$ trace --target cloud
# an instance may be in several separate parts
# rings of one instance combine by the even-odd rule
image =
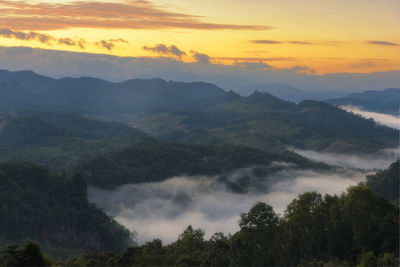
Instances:
[[[317,42],[303,41],[283,41],[265,40],[251,40],[250,43],[257,44],[286,44],[305,45],[315,45],[338,46],[344,44],[344,42],[334,41],[321,41]]]
[[[158,44],[153,47],[147,46],[143,46],[144,51],[145,50],[164,55],[172,55],[177,57],[180,58],[185,55],[186,55],[186,53],[178,48],[178,47],[174,45],[168,46],[164,44]]]
[[[121,38],[117,38],[119,39],[110,39],[107,41],[112,42],[117,42],[128,43],[130,42]]]
[[[69,38],[60,38],[58,41],[59,44],[63,44],[69,46],[75,46],[76,44],[76,43],[73,39]]]
[[[51,2],[14,1],[6,0],[0,0],[0,5],[1,21],[3,25],[12,25],[12,28],[23,30],[54,30],[76,28],[128,29],[170,29],[174,28],[187,29],[212,30],[221,30],[225,29],[234,30],[267,30],[274,28],[270,26],[260,25],[247,25],[225,24],[215,23],[204,21],[204,18],[198,16],[171,11],[164,6],[159,5],[143,0],[133,0],[117,2],[91,1]]]
[[[57,42],[58,44],[70,46],[77,46],[83,49],[85,47],[86,41],[83,39],[75,40],[71,38],[66,37],[66,38],[57,38],[53,36],[36,32],[28,32],[16,31],[9,29],[5,28],[1,28],[3,29],[0,29],[0,37],[6,38],[10,38],[27,41],[35,40],[40,42],[51,46],[54,42]]]
[[[208,55],[196,52],[197,51],[191,51],[191,52],[197,63],[204,64],[210,64],[210,62],[211,58]]]
[[[69,76],[74,77],[89,76],[96,77],[112,81],[121,81],[133,78],[152,78],[156,77],[171,80],[188,82],[197,81],[204,81],[213,83],[227,90],[236,90],[252,84],[280,83],[284,80],[285,85],[305,89],[311,91],[339,91],[348,93],[357,91],[374,90],[378,88],[400,87],[400,71],[395,71],[364,73],[338,73],[334,74],[312,75],[305,73],[298,73],[292,69],[264,68],[246,68],[242,66],[224,65],[220,63],[218,58],[212,57],[212,64],[203,65],[197,62],[183,62],[176,58],[166,57],[149,58],[143,57],[120,57],[103,54],[95,54],[23,47],[0,47],[0,69],[17,70],[30,70],[57,78]],[[257,63],[261,61],[265,63],[276,61],[290,61],[290,58],[265,58],[265,62],[262,58],[242,58],[236,60]],[[235,59],[229,58],[227,60],[235,61]]]
[[[233,233],[238,230],[239,213],[248,211],[252,205],[258,201],[263,201],[273,206],[276,212],[283,214],[286,207],[299,193],[315,190],[323,194],[339,194],[351,185],[355,185],[365,177],[367,172],[343,170],[335,170],[331,172],[321,172],[309,170],[297,170],[294,166],[289,164],[285,169],[277,171],[265,176],[256,176],[253,171],[257,168],[244,168],[225,175],[209,177],[205,176],[183,176],[173,177],[162,182],[123,185],[115,190],[104,190],[92,187],[88,187],[88,196],[90,201],[103,209],[131,230],[137,231],[139,244],[157,237],[166,242],[175,241],[180,233],[190,224],[197,228],[205,229],[207,239],[215,232]]]
[[[253,62],[268,61],[295,61],[298,59],[295,57],[212,57],[215,59],[220,60],[239,61]]]
[[[249,42],[256,44],[280,44],[283,42],[278,41],[268,40],[252,40]]]
[[[0,36],[6,38],[12,38],[20,40],[25,40],[29,41],[30,40],[34,40],[47,44],[51,44],[51,42],[56,40],[56,38],[47,34],[43,34],[36,32],[28,32],[14,31],[6,28],[2,28],[1,30],[0,28]]]
[[[360,108],[355,106],[348,105],[346,106],[340,106],[340,109],[341,108],[349,112],[350,112],[361,115],[363,117],[368,119],[371,118],[377,123],[383,125],[396,129],[400,130],[400,118],[397,116],[393,115],[374,112],[364,110]]]
[[[299,73],[314,74],[316,73],[315,70],[314,70],[307,66],[303,65],[304,66],[296,66],[292,68],[288,69],[294,71],[295,73]]]
[[[311,151],[305,150],[295,149],[295,152],[305,157],[315,161],[323,162],[328,164],[342,167],[346,168],[350,168],[370,170],[382,169],[386,168],[400,157],[400,149],[398,146],[397,148],[385,149],[372,154],[355,155],[347,154],[341,154],[322,152]]]
[[[84,39],[74,40],[70,38],[61,38],[59,39],[58,40],[58,44],[63,44],[69,46],[76,46],[82,49],[84,49],[86,44],[86,41]]]
[[[115,47],[114,43],[109,41],[104,40],[100,40],[102,41],[96,42],[96,45],[102,48],[104,48],[110,51],[111,50]]]
[[[308,45],[313,45],[315,44],[311,42],[301,41],[288,41],[290,42],[286,42],[289,43],[293,44]]]
[[[268,64],[261,62],[236,62],[235,61],[234,66],[242,68],[251,69],[272,69],[273,67]]]
[[[399,44],[391,42],[383,41],[369,41],[366,43],[376,45],[391,46],[398,46]]]

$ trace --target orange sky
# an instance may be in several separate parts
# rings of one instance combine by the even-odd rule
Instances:
[[[207,60],[215,64],[232,64],[236,62],[262,62],[277,68],[291,68],[297,66],[307,66],[303,69],[308,73],[345,72],[360,72],[365,73],[375,71],[400,70],[400,2],[396,0],[303,0],[177,0],[167,1],[163,0],[143,1],[139,0],[121,1],[0,1],[0,46],[27,46],[51,49],[141,57],[170,56],[184,61]]]

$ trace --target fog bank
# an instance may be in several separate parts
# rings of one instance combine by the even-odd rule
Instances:
[[[114,190],[107,190],[90,187],[88,191],[89,200],[105,210],[107,214],[114,216],[121,223],[129,229],[138,233],[138,242],[141,244],[154,238],[160,238],[165,242],[172,242],[176,240],[181,232],[190,224],[197,228],[205,229],[207,239],[216,232],[233,233],[238,230],[239,213],[248,211],[252,205],[258,201],[263,201],[273,206],[276,212],[282,214],[289,203],[300,193],[314,190],[322,194],[340,194],[349,186],[354,185],[365,178],[366,172],[354,171],[340,169],[329,171],[298,170],[292,167],[286,168],[261,177],[255,177],[253,168],[242,169],[226,175],[209,177],[205,176],[185,176],[173,177],[162,182],[134,184],[124,185]]]
[[[390,164],[397,160],[400,156],[400,147],[395,148],[390,148],[381,150],[375,153],[360,155],[341,154],[321,152],[306,150],[295,149],[294,151],[302,156],[314,161],[328,163],[326,164],[348,168],[363,169],[368,170],[385,169],[390,166]]]
[[[387,114],[368,111],[367,111],[355,106],[348,105],[346,106],[341,106],[341,108],[349,112],[354,112],[352,113],[358,114],[365,118],[369,119],[370,118],[374,119],[375,122],[382,125],[396,129],[400,129],[400,119],[398,116]]]

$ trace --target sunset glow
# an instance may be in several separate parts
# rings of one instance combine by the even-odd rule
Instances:
[[[211,0],[195,1],[180,0],[166,1],[161,0],[141,1],[137,0],[127,1],[2,1],[0,3],[0,46],[23,46],[71,51],[107,54],[126,57],[170,57],[187,62],[197,61],[200,54],[214,64],[236,64],[241,62],[264,63],[273,68],[292,68],[300,65],[309,73],[345,72],[366,73],[377,71],[400,70],[400,3],[396,0],[374,1],[376,0],[324,1],[313,0],[305,1],[290,0],[278,1]]]

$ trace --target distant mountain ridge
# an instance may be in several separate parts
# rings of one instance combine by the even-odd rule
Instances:
[[[271,83],[273,84],[268,84],[250,85],[241,89],[237,90],[241,95],[246,96],[250,95],[256,91],[266,92],[279,98],[285,100],[298,103],[304,100],[324,100],[328,99],[341,97],[345,96],[345,93],[336,91],[309,91],[286,85],[277,83]]]
[[[365,119],[323,102],[311,100],[302,101],[298,104],[282,100],[267,93],[256,92],[251,95],[228,103],[213,106],[207,109],[196,111],[179,111],[160,114],[151,114],[131,123],[133,126],[140,129],[149,134],[167,141],[191,143],[231,143],[259,148],[269,151],[286,149],[290,147],[338,153],[358,153],[373,152],[382,148],[398,146],[398,131],[386,127],[378,126],[374,121]]]
[[[9,72],[5,70],[0,70],[0,112],[13,112],[21,110],[44,110],[48,109],[66,112],[75,112],[89,114],[102,114],[135,112],[154,108],[158,109],[197,108],[201,108],[220,103],[229,102],[240,97],[232,91],[228,92],[212,84],[201,82],[194,82],[188,83],[169,81],[158,79],[133,79],[118,83],[114,83],[95,78],[84,77],[78,78],[67,78],[55,79],[40,75],[30,71]]]
[[[359,107],[366,110],[371,111],[390,114],[399,114],[400,100],[400,88],[388,88],[381,91],[375,90],[371,91],[367,91],[360,93],[353,93],[349,94],[345,97],[326,100],[327,103],[338,105],[350,105]]]
[[[373,122],[346,112],[329,104],[313,100],[306,100],[297,104],[281,99],[268,93],[258,91],[244,98],[232,91],[226,91],[212,84],[201,82],[184,83],[157,79],[133,79],[117,83],[86,77],[53,79],[28,71],[16,72],[0,71],[0,112],[14,113],[22,109],[28,113],[36,113],[41,111],[62,112],[71,112],[107,120],[124,122],[164,141],[204,144],[232,144],[249,146],[270,151],[280,152],[292,147],[330,152],[362,153],[375,151],[384,148],[398,146],[398,131],[379,126]],[[80,149],[79,143],[93,147],[93,143],[88,136],[75,136],[76,131],[70,139],[75,145],[68,146],[74,153]],[[107,138],[95,140],[96,146],[102,145]],[[52,152],[57,151],[57,157],[61,156],[59,148],[52,147]],[[39,137],[41,129],[32,128]],[[56,119],[49,123],[54,125],[58,123]],[[126,140],[120,140],[122,144],[126,144]],[[34,148],[28,152],[35,152]]]

